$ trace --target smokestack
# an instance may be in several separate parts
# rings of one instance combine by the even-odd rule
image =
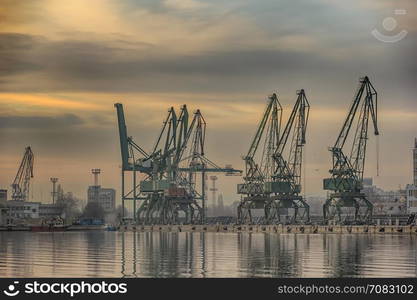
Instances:
[[[219,178],[216,176],[210,176],[210,180],[212,181],[212,188],[211,186],[210,191],[212,191],[212,196],[213,210],[215,209],[216,203],[216,192],[218,189],[216,187],[216,180]]]
[[[98,180],[98,176],[101,172],[101,170],[99,169],[92,169],[91,171],[94,176],[94,187],[93,185],[94,193],[94,200],[97,204],[99,201],[99,190],[100,188]]]
[[[98,181],[98,176],[101,172],[101,170],[99,169],[92,169],[92,173],[94,176],[94,186],[99,186]]]
[[[58,180],[58,178],[50,178],[50,182],[51,180],[53,187],[51,195],[52,193],[52,203],[55,204],[56,200],[56,194],[57,196],[56,188],[56,184]]]

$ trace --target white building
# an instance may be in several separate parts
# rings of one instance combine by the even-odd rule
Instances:
[[[54,204],[47,204],[41,203],[39,207],[39,217],[41,218],[48,219],[56,217],[63,217],[63,209],[60,205]]]
[[[11,200],[6,202],[6,206],[3,213],[3,218],[2,223],[7,225],[24,223],[24,220],[35,219],[39,218],[39,208],[41,203],[37,202],[19,201]]]
[[[2,203],[0,209],[0,224],[5,225],[20,225],[27,224],[29,220],[42,219],[46,219],[59,216],[62,216],[62,209],[59,205],[53,204],[44,204],[39,202],[19,201],[10,200]]]
[[[105,212],[106,213],[110,213],[115,211],[115,196],[116,192],[115,189],[109,188],[103,188],[100,186],[89,186],[87,194],[88,202],[98,202]]]

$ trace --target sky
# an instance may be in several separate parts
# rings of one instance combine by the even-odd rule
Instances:
[[[328,147],[334,144],[361,76],[368,75],[378,92],[380,138],[379,177],[376,170],[377,139],[370,135],[365,176],[374,178],[374,183],[385,189],[394,189],[412,182],[412,145],[417,133],[417,63],[415,57],[417,46],[417,2],[413,0],[366,0],[360,1],[292,0],[209,0],[128,0],[124,1],[104,0],[32,0],[24,1],[2,0],[0,7],[0,188],[10,188],[26,146],[31,146],[35,156],[34,177],[32,181],[31,201],[51,202],[49,177],[57,177],[65,190],[85,200],[87,187],[93,182],[91,168],[101,168],[100,182],[103,186],[116,188],[120,196],[120,153],[114,102],[121,102],[124,106],[129,134],[145,149],[151,149],[169,108],[186,104],[191,111],[200,109],[207,122],[206,153],[208,158],[220,165],[230,164],[241,170],[244,166],[242,157],[247,151],[270,94],[276,92],[287,117],[296,98],[296,90],[303,88],[312,106],[305,150],[305,179],[304,194],[309,195],[326,195],[322,188],[322,179],[327,177],[331,162]],[[243,178],[219,176],[218,186],[226,204],[239,199],[235,187]],[[405,29],[406,36],[397,42],[385,42],[373,36],[374,29],[389,39]],[[406,14],[395,14],[399,8]]]

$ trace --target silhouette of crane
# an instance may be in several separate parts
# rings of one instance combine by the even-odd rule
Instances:
[[[350,223],[349,216],[349,209],[354,209],[353,223],[358,224],[370,223],[372,217],[373,205],[361,191],[363,186],[363,178],[365,163],[369,120],[371,117],[374,128],[374,134],[379,135],[377,123],[377,93],[367,76],[360,79],[359,86],[347,116],[340,133],[334,146],[328,149],[332,154],[332,161],[333,165],[330,171],[331,177],[323,180],[324,189],[331,192],[323,207],[324,220],[327,224],[330,219],[340,223]],[[344,150],[356,116],[357,116],[357,126],[354,134],[349,157],[345,154]]]
[[[14,180],[11,186],[12,188],[12,200],[19,201],[26,201],[29,199],[30,179],[33,178],[33,173],[34,155],[32,151],[30,146],[25,148],[25,152]]]

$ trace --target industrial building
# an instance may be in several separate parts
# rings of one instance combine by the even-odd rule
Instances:
[[[406,189],[407,201],[407,212],[410,213],[417,213],[417,137],[415,140],[413,152],[413,184],[411,184],[407,185]]]
[[[105,213],[111,213],[115,211],[115,203],[116,193],[115,189],[111,188],[102,188],[98,183],[98,176],[102,170],[99,169],[92,169],[92,173],[94,176],[94,185],[88,187],[87,194],[88,203],[96,202],[102,207]]]
[[[39,219],[44,219],[62,216],[63,208],[55,203],[51,204],[46,204],[39,202],[28,201],[29,197],[30,179],[33,178],[33,169],[34,155],[30,147],[26,147],[23,158],[18,169],[16,176],[12,184],[11,200],[8,200],[8,192],[5,188],[0,190],[0,201],[1,205],[0,212],[0,225],[26,225]],[[56,194],[55,185],[52,193],[53,201]]]
[[[41,203],[39,207],[39,218],[48,219],[53,218],[58,216],[62,218],[63,210],[62,206],[55,204],[49,204]]]
[[[62,215],[62,207],[58,206],[55,204],[46,204],[38,202],[34,202],[14,200],[10,200],[5,203],[1,210],[0,224],[5,225],[15,225],[25,223],[29,223],[38,219],[47,219],[59,216],[60,218]]]
[[[115,196],[116,192],[115,189],[109,188],[103,188],[100,186],[90,186],[89,185],[87,195],[88,193],[88,202],[97,202],[103,209],[106,213],[114,212],[115,208]]]
[[[7,190],[5,189],[0,189],[0,203],[2,203],[6,201],[7,201]]]
[[[407,185],[406,189],[407,197],[407,212],[410,213],[417,213],[417,186],[415,185]]]
[[[417,186],[417,138],[415,138],[415,142],[413,152],[413,182],[414,186]]]
[[[403,215],[407,213],[406,202],[406,194],[405,190],[386,191],[380,188],[373,184],[372,178],[366,178],[363,182],[363,187],[362,191],[373,205],[373,215]]]
[[[22,219],[27,218],[39,218],[39,212],[41,203],[37,202],[20,201],[16,200],[7,201],[7,205],[8,211],[9,211],[8,216],[15,219],[18,218]]]

